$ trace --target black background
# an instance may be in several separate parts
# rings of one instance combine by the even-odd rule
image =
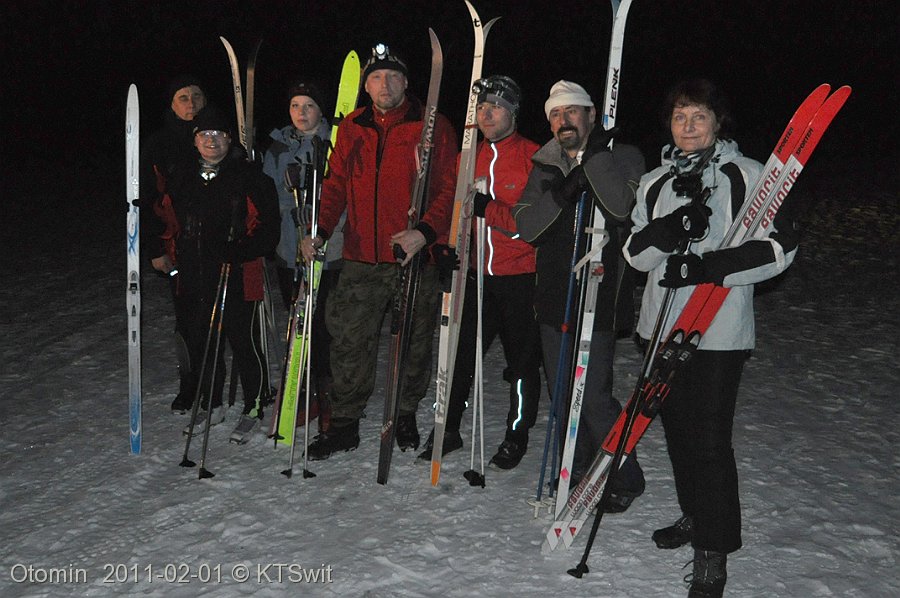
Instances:
[[[136,83],[140,92],[142,134],[156,130],[167,107],[166,84],[176,74],[190,72],[204,80],[211,101],[232,111],[230,72],[219,35],[231,40],[242,66],[257,39],[264,39],[256,71],[257,140],[264,142],[270,130],[288,123],[284,86],[292,78],[318,79],[333,99],[344,55],[353,48],[365,62],[374,43],[384,41],[408,60],[411,92],[425,98],[430,56],[427,28],[432,26],[441,40],[445,61],[440,107],[460,133],[467,99],[474,40],[464,1],[345,0],[141,2],[51,2],[8,0],[0,9],[3,81],[0,93],[2,128],[1,158],[7,179],[3,203],[35,202],[12,213],[24,221],[41,216],[37,207],[92,206],[89,217],[121,213],[107,208],[121,205],[124,186],[124,107],[128,84]],[[659,147],[667,140],[657,114],[666,87],[682,77],[704,75],[721,84],[731,97],[738,124],[735,137],[744,153],[763,162],[796,105],[819,83],[851,84],[855,91],[821,144],[802,181],[837,173],[844,182],[868,178],[896,188],[896,59],[897,3],[888,1],[634,0],[628,16],[618,118],[623,140],[640,145],[650,166],[658,164]],[[474,0],[483,21],[502,16],[490,33],[485,52],[484,74],[508,74],[520,83],[524,97],[519,129],[540,144],[550,137],[542,106],[551,85],[562,77],[585,85],[598,105],[602,102],[611,20],[610,5],[605,0],[570,2]]]

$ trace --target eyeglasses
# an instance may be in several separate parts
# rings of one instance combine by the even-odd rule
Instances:
[[[228,132],[217,130],[206,130],[202,131],[199,131],[195,134],[206,139],[214,139],[218,141],[224,140],[229,138],[230,136]]]

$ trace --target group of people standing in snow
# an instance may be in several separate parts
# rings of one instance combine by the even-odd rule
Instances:
[[[573,479],[585,473],[622,408],[612,394],[615,342],[634,328],[636,272],[648,273],[636,329],[640,339],[650,339],[665,287],[678,288],[672,313],[678,313],[695,285],[708,281],[734,288],[663,405],[661,414],[682,518],[652,536],[661,549],[692,543],[696,555],[690,596],[720,596],[724,588],[726,555],[741,547],[737,476],[731,441],[733,416],[743,364],[753,344],[753,284],[779,274],[791,263],[797,242],[790,222],[776,221],[774,235],[730,249],[717,249],[743,198],[741,191],[760,174],[761,164],[742,156],[729,136],[730,112],[717,86],[700,78],[677,83],[666,98],[664,125],[673,139],[662,151],[662,165],[649,172],[638,148],[611,140],[615,132],[603,130],[594,101],[582,86],[562,79],[553,85],[543,105],[552,137],[541,147],[516,131],[523,94],[508,76],[493,75],[478,81],[476,121],[482,138],[477,147],[475,177],[486,181],[474,200],[475,217],[484,218],[483,351],[499,336],[506,362],[502,377],[510,386],[505,435],[490,462],[498,469],[512,469],[523,459],[540,407],[542,364],[549,392],[555,393],[560,351],[572,352],[571,336],[563,335],[576,206],[585,192],[609,240],[600,254],[605,274],[599,284]],[[144,227],[153,267],[170,276],[181,354],[181,386],[172,411],[187,412],[201,384],[202,408],[215,410],[211,423],[221,423],[225,364],[199,376],[211,311],[229,264],[224,329],[241,378],[245,406],[237,426],[252,433],[270,395],[259,322],[266,258],[275,259],[284,305],[292,302],[296,266],[325,250],[326,274],[320,289],[317,338],[326,340],[316,351],[319,434],[307,448],[309,459],[324,459],[359,446],[359,421],[375,388],[377,343],[383,319],[397,291],[398,269],[420,251],[427,255],[417,298],[396,438],[401,450],[419,449],[418,405],[432,383],[432,347],[440,303],[440,278],[457,260],[448,240],[455,188],[458,146],[452,124],[440,114],[435,125],[427,207],[415,228],[407,229],[409,198],[416,175],[415,153],[423,127],[423,104],[408,91],[409,70],[403,58],[379,44],[364,67],[362,82],[369,101],[342,119],[321,191],[317,234],[298,237],[292,181],[304,181],[302,169],[314,139],[328,140],[327,100],[319,87],[309,82],[292,83],[286,97],[292,123],[274,132],[260,169],[233,140],[234,127],[207,102],[200,82],[190,77],[173,80],[166,126],[146,145],[143,199],[151,205]],[[460,426],[475,369],[476,301],[474,274],[470,273],[442,449],[444,455],[463,447]],[[606,511],[625,511],[646,485],[635,453],[614,479]],[[428,460],[436,449],[430,434],[419,457]]]

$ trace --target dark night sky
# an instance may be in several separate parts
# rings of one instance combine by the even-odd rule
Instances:
[[[147,2],[6,1],[0,9],[3,81],[0,93],[3,168],[31,174],[35,165],[47,171],[89,176],[94,185],[117,190],[122,180],[124,104],[128,83],[137,82],[141,96],[143,133],[156,129],[168,101],[163,90],[172,75],[188,70],[205,80],[213,102],[231,109],[230,74],[219,34],[229,38],[243,62],[256,39],[264,38],[257,71],[257,115],[259,138],[288,121],[283,92],[287,79],[306,76],[317,78],[333,94],[344,54],[354,48],[365,61],[373,42],[384,41],[409,59],[412,91],[424,98],[429,56],[427,26],[433,27],[441,40],[446,61],[440,106],[459,131],[466,102],[473,40],[464,1],[340,0]],[[819,154],[835,156],[851,152],[864,158],[862,164],[877,156],[896,169],[896,58],[892,49],[898,27],[896,1],[691,0],[633,0],[626,35],[619,118],[624,140],[640,145],[652,166],[656,161],[662,138],[656,112],[666,87],[683,76],[702,74],[722,84],[730,95],[739,121],[736,137],[745,153],[763,161],[797,103],[818,83],[851,84],[856,91],[819,148]],[[525,98],[519,129],[542,144],[549,136],[542,105],[551,84],[562,77],[582,83],[601,102],[611,21],[609,2],[603,1],[474,0],[483,20],[500,15],[486,46],[484,74],[507,73],[521,84]]]

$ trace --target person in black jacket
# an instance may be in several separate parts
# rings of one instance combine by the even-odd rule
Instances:
[[[576,205],[585,190],[591,199],[585,210],[597,210],[592,227],[604,230],[609,239],[601,253],[604,274],[596,289],[597,295],[578,434],[570,477],[573,485],[585,474],[621,410],[621,405],[613,396],[613,362],[616,338],[630,332],[634,318],[632,272],[622,258],[621,247],[629,230],[629,214],[634,204],[637,184],[645,169],[644,159],[637,147],[617,143],[609,150],[611,132],[605,131],[597,120],[597,112],[588,93],[578,84],[562,80],[552,86],[544,107],[553,137],[532,158],[535,164],[523,193],[513,212],[521,238],[536,246],[537,287],[535,293],[535,311],[540,327],[545,371],[552,395],[558,374],[568,378],[569,371],[557,372],[560,351],[574,352],[575,347],[563,344],[563,323],[574,328],[578,316],[565,323],[568,281],[575,238],[574,229]],[[604,507],[607,512],[622,512],[644,489],[643,474],[633,453],[624,463],[620,475],[613,478],[612,493]],[[564,383],[560,399],[565,407],[572,393],[569,385]],[[571,330],[570,343],[578,336],[578,330]],[[572,308],[577,311],[578,300],[576,295]]]
[[[192,75],[179,75],[172,79],[167,88],[170,104],[163,118],[163,126],[148,137],[141,150],[141,166],[140,181],[142,248],[153,268],[164,274],[169,274],[173,271],[174,247],[177,225],[167,193],[168,181],[179,164],[196,162],[196,152],[193,142],[194,117],[206,106],[206,98],[201,81]],[[170,283],[176,318],[175,340],[178,354],[180,384],[178,393],[170,406],[175,413],[184,413],[190,408],[193,397],[189,388],[192,365],[185,341],[185,311],[176,293],[174,277]]]
[[[274,250],[280,235],[280,220],[276,192],[273,181],[263,174],[258,165],[247,161],[241,148],[233,146],[230,122],[212,108],[207,107],[195,119],[194,145],[199,155],[199,160],[180,166],[170,178],[169,192],[179,231],[175,244],[177,295],[186,307],[186,339],[192,361],[197,364],[201,362],[209,329],[211,311],[221,289],[220,278],[230,264],[222,329],[231,347],[240,376],[244,395],[244,409],[231,440],[243,443],[263,417],[262,402],[266,389],[263,372],[265,367],[260,345],[257,302],[263,299],[263,256]],[[198,385],[202,383],[203,407],[214,409],[211,422],[223,422],[222,389],[224,382],[224,365],[221,352],[217,355],[216,380],[210,380],[212,363],[207,363],[202,381],[198,379],[199,365],[191,373],[192,398]],[[201,430],[206,420],[205,414],[194,429]]]

